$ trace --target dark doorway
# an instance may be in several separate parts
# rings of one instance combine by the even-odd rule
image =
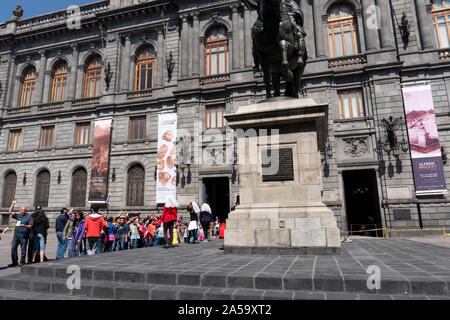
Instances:
[[[230,210],[230,201],[229,182],[229,178],[203,178],[204,196],[204,201],[208,203],[211,207],[214,218],[217,216],[220,221],[225,221],[228,217]]]
[[[380,212],[378,193],[377,183],[375,170],[359,170],[355,171],[345,171],[343,174],[345,193],[346,209],[346,213],[349,231],[377,229],[382,228],[382,224]],[[382,235],[382,231],[372,231],[370,232],[363,232],[353,233],[353,235],[380,236]]]

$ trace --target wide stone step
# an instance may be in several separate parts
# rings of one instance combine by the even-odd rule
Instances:
[[[339,275],[316,273],[313,278],[312,273],[289,273],[236,271],[231,273],[191,271],[142,270],[130,268],[126,270],[119,270],[91,267],[81,267],[81,282],[95,287],[100,286],[105,293],[110,288],[123,288],[119,291],[131,285],[143,285],[148,287],[163,286],[207,288],[226,289],[233,290],[237,289],[254,290],[295,291],[320,292],[338,292],[372,294],[390,294],[406,296],[417,295],[449,296],[449,290],[450,278],[447,282],[438,278],[433,279],[416,277],[410,279],[396,277],[392,275],[381,275],[381,289],[369,289],[367,285],[368,275]],[[19,276],[37,283],[41,280],[53,281],[56,288],[64,287],[69,276],[66,265],[54,264],[36,264],[23,267]],[[28,288],[23,279],[11,277],[0,278],[0,288],[13,289],[8,281],[19,281],[16,286]],[[54,294],[67,293],[63,288]],[[44,293],[48,286],[41,285]]]
[[[400,300],[411,299],[416,300],[439,299],[450,299],[450,297],[440,296],[421,296],[353,293],[343,292],[303,291],[299,290],[273,290],[232,288],[222,288],[187,286],[160,285],[129,283],[124,284],[95,281],[83,281],[80,290],[69,290],[64,280],[55,278],[35,277],[20,274],[4,279],[0,279],[2,287],[7,287],[0,290],[0,299],[29,300],[62,300],[109,299],[122,300],[126,299],[137,300]]]

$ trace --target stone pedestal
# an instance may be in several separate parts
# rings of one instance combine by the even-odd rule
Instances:
[[[230,213],[225,234],[225,253],[284,254],[304,255],[309,254],[340,254],[340,233],[333,213],[322,201],[322,166],[319,150],[323,148],[327,139],[328,104],[316,102],[312,99],[288,99],[278,98],[261,103],[239,107],[236,112],[225,116],[228,125],[234,129],[238,138],[238,157],[241,203],[236,210]],[[274,130],[279,130],[278,136]]]

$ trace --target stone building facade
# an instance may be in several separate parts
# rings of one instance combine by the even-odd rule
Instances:
[[[227,0],[107,0],[94,2],[76,9],[64,10],[26,19],[16,12],[14,17],[0,25],[0,195],[2,224],[8,224],[7,208],[11,198],[16,197],[19,204],[32,208],[42,200],[47,213],[57,213],[61,207],[78,207],[88,211],[90,206],[87,200],[92,156],[93,127],[95,119],[109,117],[113,119],[108,195],[108,211],[116,213],[122,210],[146,214],[160,210],[156,203],[156,165],[158,114],[175,111],[178,116],[178,130],[194,143],[188,151],[204,155],[200,164],[190,157],[178,165],[177,197],[183,205],[192,200],[210,202],[218,214],[223,216],[238,198],[239,175],[233,161],[222,162],[234,139],[211,139],[210,128],[218,136],[232,133],[222,118],[224,113],[231,113],[237,106],[257,102],[266,98],[261,76],[253,74],[251,28],[258,15],[241,1]],[[323,200],[334,211],[341,229],[359,228],[361,224],[375,224],[379,227],[397,228],[450,226],[450,205],[448,195],[416,196],[410,154],[401,150],[398,158],[376,150],[377,140],[386,141],[386,132],[381,119],[405,117],[401,87],[411,83],[429,83],[432,89],[441,146],[447,151],[450,147],[450,74],[448,52],[450,32],[450,3],[445,0],[299,0],[299,4],[304,13],[309,61],[302,82],[302,96],[328,99],[330,157],[323,162],[324,187]],[[395,130],[399,140],[407,136],[404,124]],[[444,167],[447,185],[450,185],[450,169],[448,163]],[[349,99],[356,107],[349,109]]]

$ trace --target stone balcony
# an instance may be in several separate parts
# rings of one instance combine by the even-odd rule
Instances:
[[[228,73],[224,73],[226,74],[221,74],[204,76],[199,78],[199,82],[201,86],[213,84],[228,82],[230,81],[230,74]]]
[[[332,58],[328,60],[328,67],[329,69],[333,69],[363,65],[367,63],[367,58],[365,54],[357,54],[359,55],[344,56],[342,57]]]

